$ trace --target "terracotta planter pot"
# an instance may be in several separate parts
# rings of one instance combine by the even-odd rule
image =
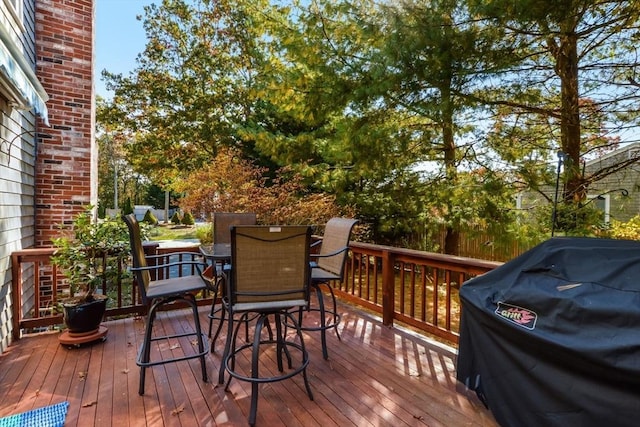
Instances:
[[[98,298],[90,302],[86,302],[79,304],[63,304],[63,312],[65,325],[70,333],[83,333],[92,331],[98,329],[104,315],[106,309],[107,297],[102,298]]]

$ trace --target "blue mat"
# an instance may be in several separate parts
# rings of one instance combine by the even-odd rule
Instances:
[[[69,404],[67,401],[61,403],[33,410],[23,413],[0,418],[0,427],[62,427],[64,424]]]

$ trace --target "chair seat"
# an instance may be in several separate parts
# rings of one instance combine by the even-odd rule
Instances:
[[[267,311],[271,310],[278,311],[289,308],[306,306],[307,302],[303,299],[298,300],[274,301],[265,302],[245,303],[237,303],[233,305],[233,310],[237,312],[252,311]]]
[[[151,299],[156,298],[161,298],[202,290],[207,288],[200,276],[193,275],[153,281],[150,285],[147,291],[147,297]]]
[[[325,270],[319,267],[313,267],[311,270],[311,277],[312,283],[317,281],[318,282],[324,282],[332,280],[339,280],[341,277],[338,275]]]

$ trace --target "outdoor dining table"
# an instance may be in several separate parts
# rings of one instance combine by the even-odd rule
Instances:
[[[230,262],[231,258],[231,245],[227,243],[219,243],[217,244],[200,245],[200,251],[203,256],[207,259],[213,262],[214,266],[218,263],[226,264]]]
[[[224,296],[226,292],[224,285],[220,286],[223,278],[222,273],[225,266],[230,268],[231,258],[231,243],[219,243],[217,244],[206,244],[199,247],[201,253],[211,264],[203,273],[203,277],[210,282],[209,288],[214,292],[210,313],[208,314],[209,322],[209,330],[208,335],[211,340],[211,350],[214,351],[215,347],[215,343],[221,331],[225,318],[224,308],[221,306],[216,307],[216,298]],[[216,331],[212,339],[213,320],[219,321]]]

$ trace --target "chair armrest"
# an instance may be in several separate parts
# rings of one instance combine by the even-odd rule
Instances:
[[[180,252],[173,252],[164,254],[154,255],[145,255],[145,258],[149,260],[150,259],[166,258],[172,256],[190,256],[192,259],[196,257],[200,258],[204,257],[202,253],[198,252],[195,252],[184,251]]]
[[[335,256],[344,252],[347,250],[348,250],[348,246],[346,246],[342,248],[331,253],[323,254],[324,255],[316,254],[310,254],[310,257],[315,258],[325,258]]]
[[[215,265],[207,265],[204,271],[200,272],[200,276],[205,283],[209,290],[218,292],[217,291],[219,288],[219,282],[224,280],[222,268]],[[207,273],[211,273],[211,276],[207,275]]]
[[[199,272],[201,273],[200,268],[208,266],[208,264],[202,261],[191,261],[187,260],[183,261],[161,264],[143,267],[130,267],[130,271],[143,271],[156,270],[170,267],[188,265],[195,265]]]

